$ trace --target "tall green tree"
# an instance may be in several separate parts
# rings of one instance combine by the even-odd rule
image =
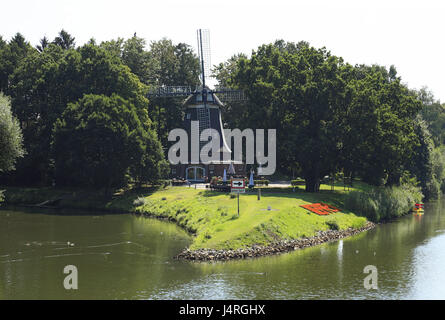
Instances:
[[[408,166],[418,140],[414,128],[416,115],[420,109],[420,103],[415,94],[402,84],[395,68],[391,67],[389,71],[382,66],[353,66],[344,63],[342,59],[333,55],[324,48],[318,49],[311,47],[307,42],[293,43],[278,41],[272,44],[262,46],[252,53],[251,59],[239,58],[229,76],[219,72],[231,84],[244,90],[249,98],[249,102],[238,105],[236,110],[228,108],[228,116],[241,128],[277,128],[277,167],[286,174],[293,168],[306,179],[306,191],[315,192],[319,190],[320,179],[331,172],[342,171],[349,175],[359,175],[374,184],[398,184],[401,176]]]
[[[165,86],[185,86],[196,87],[199,83],[199,60],[189,45],[181,43],[174,45],[171,40],[163,39],[151,43],[149,53],[151,69],[151,74],[149,83],[152,87]],[[184,112],[181,98],[155,98],[150,100],[150,109],[149,107],[150,116],[154,121],[158,135],[164,146],[168,144],[167,138],[169,130],[182,127],[182,123]]]
[[[134,104],[141,113],[147,113],[148,100],[145,98],[146,88],[130,70],[120,60],[103,49],[91,44],[85,45],[77,49],[64,49],[51,43],[41,54],[36,53],[25,58],[21,64],[15,71],[10,80],[10,90],[12,101],[12,107],[22,126],[28,155],[18,163],[17,170],[12,177],[4,177],[10,182],[32,184],[47,184],[52,182],[54,166],[50,152],[50,145],[54,123],[62,114],[68,103],[77,101],[85,94],[103,94],[109,96],[115,93]]]
[[[316,49],[304,43],[291,45],[280,41],[274,44],[264,45],[253,53],[251,59],[240,59],[237,72],[233,81],[248,94],[250,101],[246,104],[241,121],[253,128],[277,128],[278,165],[281,169],[298,165],[306,182],[306,190],[312,192],[319,191],[320,179],[334,169],[337,163],[336,127],[334,122],[340,109],[339,106],[345,85],[339,75],[344,63],[340,58],[333,56],[325,49]]]
[[[12,114],[9,99],[0,93],[0,173],[7,171],[14,170],[17,159],[23,157],[25,153],[23,146],[23,139],[19,124],[16,118]]]
[[[141,119],[136,107],[130,102],[114,94],[109,97],[102,95],[96,95],[88,94],[75,103],[70,103],[59,120],[57,120],[54,130],[53,152],[55,156],[56,180],[59,185],[105,187],[109,192],[112,188],[125,186],[129,175],[133,172],[133,177],[140,182],[155,181],[162,177],[165,164],[161,146],[155,134],[151,131],[149,123],[143,124],[147,119]]]
[[[123,49],[124,40],[123,38],[119,38],[115,40],[105,41],[100,44],[100,47],[104,49],[116,57],[122,59]]]
[[[146,43],[144,39],[136,36],[136,34],[131,38],[127,39],[122,46],[122,52],[121,57],[123,62],[129,67],[131,71],[139,77],[140,81],[144,83],[148,83],[150,79],[150,72],[152,68],[150,66],[150,58],[148,53],[145,49]],[[111,44],[117,45],[119,44],[119,40],[115,43],[109,43],[109,49]]]
[[[14,71],[26,57],[36,51],[25,39],[19,32],[6,44],[1,38],[0,43],[0,91],[5,93],[9,95],[8,91],[9,87],[10,77]]]
[[[70,34],[66,31],[62,29],[59,33],[57,37],[56,36],[53,42],[55,45],[60,46],[63,50],[74,49],[75,47],[75,38]]]
[[[440,192],[440,183],[436,180],[442,178],[442,173],[438,170],[434,170],[433,159],[434,144],[426,123],[419,114],[416,118],[415,129],[418,141],[416,145],[414,146],[413,155],[410,159],[410,162],[408,167],[408,171],[417,178],[420,183],[420,186],[426,199],[437,199]],[[436,174],[438,175],[436,179]]]
[[[164,38],[158,41],[152,42],[147,49],[145,39],[136,36],[136,35],[124,41],[122,38],[101,43],[100,46],[115,56],[120,58],[124,64],[128,66],[133,73],[136,74],[141,82],[155,88],[161,86],[189,86],[194,87],[199,84],[199,60],[193,51],[191,47],[183,43],[175,44],[170,40]],[[169,130],[182,126],[183,113],[182,98],[154,98],[150,100],[149,110],[149,114],[152,119],[158,135],[164,145],[167,145],[167,138]]]
[[[40,40],[40,44],[36,46],[36,48],[39,52],[43,52],[44,51],[47,46],[48,48],[49,43],[50,43],[46,36],[45,36],[41,39]]]
[[[432,138],[436,147],[445,144],[445,104],[441,104],[440,101],[436,100],[432,92],[425,87],[420,90],[417,94],[422,104],[421,117],[426,121],[429,131],[431,132]]]
[[[344,118],[345,133],[342,139],[347,150],[345,160],[348,166],[368,182],[376,185],[389,184],[387,185],[398,184],[403,173],[406,169],[418,143],[418,137],[415,130],[416,122],[415,118],[421,107],[420,103],[415,94],[402,84],[400,78],[395,77],[396,72],[394,67],[391,72],[380,66],[356,66],[353,71],[353,75],[349,82],[350,101],[348,105],[348,112]]]

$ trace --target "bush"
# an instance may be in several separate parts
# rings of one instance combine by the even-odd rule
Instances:
[[[327,226],[328,224],[329,229],[332,230],[338,230],[340,229],[338,223],[335,221],[327,221],[325,222]]]
[[[364,216],[375,223],[383,220],[387,220],[402,216],[410,211],[414,206],[414,204],[420,202],[423,197],[419,187],[408,185],[397,186],[374,188],[368,191],[352,191],[346,195],[345,202],[345,207],[359,215]]]

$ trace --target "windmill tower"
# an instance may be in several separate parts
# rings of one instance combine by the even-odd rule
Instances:
[[[194,182],[201,182],[214,176],[222,176],[225,168],[227,170],[231,162],[239,174],[244,171],[244,166],[241,162],[229,161],[224,161],[224,153],[232,153],[224,136],[221,113],[221,107],[224,107],[223,102],[247,100],[242,91],[228,88],[218,88],[212,89],[206,84],[206,80],[210,75],[211,62],[210,55],[210,42],[209,31],[199,29],[197,32],[198,52],[200,63],[201,74],[200,75],[201,85],[196,88],[192,88],[188,86],[162,86],[150,92],[149,97],[175,97],[182,96],[186,97],[183,103],[185,111],[185,116],[183,120],[183,127],[187,132],[189,137],[192,137],[192,123],[198,120],[199,128],[199,135],[206,129],[217,129],[220,139],[219,143],[220,157],[219,161],[207,163],[191,164],[180,164],[172,167],[172,177],[179,177]],[[189,140],[189,152],[188,159],[192,159],[192,152],[197,152],[196,150],[192,151],[191,142]],[[202,147],[208,143],[207,141],[199,141],[199,152],[201,152]]]

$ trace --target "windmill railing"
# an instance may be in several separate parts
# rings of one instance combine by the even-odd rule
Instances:
[[[248,99],[243,90],[232,89],[228,88],[215,88],[217,89],[211,91],[216,94],[221,101],[229,102],[242,101],[247,101]]]
[[[202,94],[203,90],[201,86],[194,87],[188,86],[163,86],[154,88],[149,91],[148,96],[153,98],[160,97],[181,97],[188,96],[192,94]],[[249,100],[245,94],[244,91],[231,88],[218,87],[214,89],[207,89],[206,92],[212,94],[217,94],[218,98],[222,101],[228,102],[243,101]]]
[[[194,93],[196,91],[190,86],[162,86],[160,87],[154,88],[149,91],[148,96],[151,97],[167,97],[182,96],[186,96]]]

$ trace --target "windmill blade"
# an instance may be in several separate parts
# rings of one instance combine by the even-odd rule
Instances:
[[[210,34],[208,29],[198,29],[197,31],[198,49],[198,53],[200,61],[201,73],[201,81],[204,86],[207,78],[211,75],[210,68],[211,70],[211,64],[210,41]]]
[[[189,86],[162,86],[160,87],[154,88],[149,91],[148,96],[149,97],[170,97],[187,96],[191,94],[193,94],[194,90]]]
[[[212,91],[213,93],[217,94],[217,97],[223,102],[247,101],[248,99],[243,90],[240,90],[220,87]]]

